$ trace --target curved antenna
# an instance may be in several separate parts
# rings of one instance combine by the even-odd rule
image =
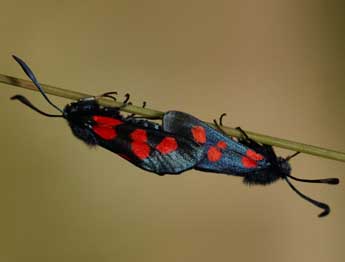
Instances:
[[[11,96],[11,100],[17,100],[24,104],[25,105],[29,107],[35,111],[45,116],[50,117],[63,117],[63,115],[55,115],[47,113],[46,113],[42,111],[36,107],[25,97],[21,95],[16,95],[12,97]]]
[[[287,178],[286,176],[285,179],[286,181],[293,190],[296,193],[301,197],[314,205],[324,210],[323,211],[323,212],[318,215],[319,217],[323,217],[329,214],[330,212],[330,207],[326,204],[315,200],[310,198],[307,196],[303,194],[295,188]]]
[[[337,178],[333,178],[317,179],[313,179],[311,180],[307,179],[303,179],[295,177],[291,175],[286,175],[290,178],[297,181],[311,183],[323,183],[336,185],[339,184],[339,179]]]
[[[339,184],[339,180],[338,178],[334,178],[318,179],[310,179],[312,180],[307,179],[303,179],[295,177],[289,174],[287,176],[294,180],[301,182],[314,183],[319,183],[332,184],[334,185]],[[299,152],[297,152],[285,158],[286,162],[287,161],[301,153]]]
[[[62,110],[50,101],[48,97],[46,95],[43,89],[36,78],[34,74],[26,63],[18,57],[14,55],[11,56],[15,59],[15,60],[22,68],[23,70],[26,74],[28,76],[38,89],[39,91],[49,104],[51,105],[63,114],[63,110]],[[34,110],[36,111],[35,108]],[[26,105],[28,105],[27,103]],[[38,110],[37,112],[39,112]]]

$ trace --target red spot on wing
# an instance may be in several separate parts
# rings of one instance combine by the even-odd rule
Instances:
[[[200,126],[193,126],[191,130],[192,132],[193,137],[196,142],[203,144],[206,142],[206,133],[204,128]]]
[[[217,143],[217,147],[221,149],[226,149],[227,147],[227,143],[224,141],[220,141]]]
[[[148,157],[150,153],[150,148],[146,143],[137,141],[133,141],[131,144],[131,149],[134,154],[140,159],[142,160]]]
[[[141,129],[136,129],[130,134],[130,138],[134,141],[131,144],[131,149],[132,151],[138,158],[143,160],[144,159],[148,157],[150,153],[150,148],[148,144],[147,146],[147,133],[145,130]]]
[[[117,136],[116,132],[112,127],[100,126],[93,126],[92,128],[95,133],[102,138],[106,140],[110,140],[115,138]]]
[[[250,158],[257,161],[260,160],[261,160],[265,158],[260,154],[257,153],[253,150],[249,149],[246,151],[246,155]]]
[[[110,140],[115,138],[117,135],[116,131],[115,131],[114,127],[123,123],[123,122],[117,119],[109,117],[99,116],[95,115],[97,116],[93,116],[93,120],[98,124],[92,127],[92,128],[95,133],[102,138],[106,140]]]
[[[155,148],[163,154],[167,154],[176,150],[178,147],[177,143],[175,138],[171,137],[165,137]]]
[[[207,153],[208,160],[212,162],[215,162],[221,159],[222,155],[222,154],[219,150],[219,149],[213,146],[211,147],[210,147]]]
[[[244,167],[249,168],[253,168],[257,167],[257,163],[256,161],[245,156],[243,156],[241,160],[242,160],[242,163]]]
[[[102,116],[96,116],[98,115],[94,116],[93,115],[93,119],[98,125],[114,127],[123,123],[122,121],[114,118]]]
[[[253,168],[257,167],[258,163],[256,162],[265,158],[260,154],[256,153],[254,150],[250,149],[249,148],[246,152],[246,156],[243,156],[242,159],[242,163],[244,167],[249,168]]]
[[[130,134],[130,138],[134,141],[141,142],[147,142],[147,134],[145,130],[141,129],[137,129],[135,130]]]

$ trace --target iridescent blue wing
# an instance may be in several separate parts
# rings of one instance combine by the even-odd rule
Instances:
[[[210,126],[204,122],[186,113],[175,111],[170,111],[164,114],[162,127],[164,131],[180,135],[196,142],[204,145],[205,149],[205,153],[204,157],[194,168],[196,169],[210,172],[221,173],[243,176],[247,174],[264,170],[270,165],[263,155],[259,154],[250,148],[226,135],[222,132]]]

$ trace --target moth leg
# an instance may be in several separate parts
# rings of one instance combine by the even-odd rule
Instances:
[[[122,103],[124,104],[128,104],[128,102],[130,98],[130,94],[128,93],[127,93],[124,95],[125,99]]]
[[[239,132],[240,130],[240,132],[243,137],[243,138],[240,139],[251,140],[244,130],[240,127],[236,127],[235,130],[236,128]]]
[[[275,159],[276,157],[276,155],[271,145],[261,144],[250,138],[249,137],[244,130],[243,131],[240,127],[236,127],[236,129],[240,131],[243,137],[241,137],[239,138],[239,142],[249,147],[255,151],[262,154],[269,156],[271,157],[269,158]]]
[[[234,128],[241,132],[239,133],[243,136],[239,137],[239,142],[249,146],[252,147],[257,148],[261,147],[261,145],[257,143],[257,142],[250,138],[249,137],[245,131],[240,127],[238,127]]]
[[[220,117],[219,118],[219,125],[222,126],[223,126],[223,119],[227,114],[226,113],[222,113]]]
[[[132,104],[131,102],[128,102],[130,98],[130,94],[128,93],[127,92],[124,96],[125,98],[123,102],[122,103],[124,104],[119,107],[120,110],[124,108],[129,105],[133,105]]]
[[[227,133],[223,130],[222,126],[223,128],[223,117],[226,116],[226,113],[222,113],[219,118],[219,122],[218,123],[216,119],[213,120],[213,122],[217,129],[223,133],[224,135],[228,136],[228,134],[225,134]]]
[[[233,140],[237,142],[238,142],[238,139],[235,137],[230,136],[226,133],[222,127],[224,126],[223,123],[223,118],[227,115],[226,113],[222,113],[219,118],[218,124],[217,121],[214,119],[213,121],[218,130],[222,132],[225,135],[229,137]]]
[[[290,159],[296,156],[302,152],[295,152],[295,153],[286,157],[285,160],[289,161]]]
[[[115,101],[117,101],[116,97],[114,97],[119,94],[115,91],[111,91],[113,92],[107,92],[100,95],[95,98],[98,98],[105,97],[113,99]],[[114,94],[115,96],[113,96]]]
[[[136,118],[135,115],[137,114],[133,113],[129,115],[125,118],[127,119],[132,118]],[[143,101],[142,108],[145,108],[147,103],[145,102],[147,101]]]

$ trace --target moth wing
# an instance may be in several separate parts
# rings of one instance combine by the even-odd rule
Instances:
[[[120,122],[122,123],[115,126],[97,125],[92,128],[99,145],[119,155],[139,167],[146,170],[159,174],[178,174],[194,167],[203,158],[203,147],[194,141],[178,135],[169,133],[159,129],[155,129],[132,123]]]
[[[204,157],[195,167],[195,169],[219,173],[224,173],[236,175],[242,175],[267,168],[268,162],[265,161],[262,156],[257,154],[245,145],[241,144],[225,134],[193,116],[183,112],[175,111],[168,111],[163,118],[163,130],[172,133],[179,134],[189,139],[203,143],[206,148]]]

